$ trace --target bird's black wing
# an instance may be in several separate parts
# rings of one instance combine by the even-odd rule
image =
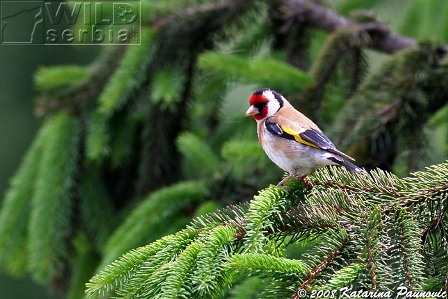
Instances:
[[[353,158],[342,152],[336,149],[335,145],[331,141],[327,136],[320,131],[310,129],[306,129],[300,132],[295,131],[295,130],[285,126],[281,126],[274,122],[269,119],[268,118],[265,122],[266,129],[272,134],[289,140],[292,140],[305,145],[321,149],[326,151],[351,160],[355,160]]]

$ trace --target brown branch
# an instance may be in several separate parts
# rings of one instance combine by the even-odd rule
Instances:
[[[445,276],[445,291],[447,291],[448,293],[448,271]]]
[[[440,211],[436,217],[430,221],[429,225],[424,229],[423,229],[421,233],[422,237],[422,242],[425,242],[425,240],[428,234],[439,225],[442,220],[442,216],[443,217],[445,213],[444,211]]]
[[[326,258],[323,259],[321,263],[308,274],[307,280],[302,283],[300,287],[301,288],[307,290],[308,290],[311,285],[313,282],[322,271],[326,268],[329,263],[331,263],[342,250],[345,246],[346,245],[346,241],[344,239],[339,247],[337,247],[335,251],[328,254]],[[299,298],[295,296],[297,294],[292,295],[292,299]]]
[[[365,190],[368,191],[379,191],[397,198],[405,198],[399,191],[394,189],[379,185],[370,185],[365,182],[362,183],[362,188],[345,184],[345,183],[338,182],[333,180],[330,180],[322,182],[316,180],[312,183],[315,185],[319,185],[326,186],[326,187],[339,189],[352,191],[353,192],[357,192]]]
[[[401,227],[399,231],[400,237],[400,243],[399,245],[403,253],[403,265],[405,272],[406,278],[408,283],[407,287],[410,289],[412,289],[412,284],[413,286],[412,280],[413,282],[412,276],[410,270],[409,259],[409,255],[404,244],[404,236],[403,238],[404,232],[402,228]]]
[[[387,211],[391,210],[397,204],[400,206],[408,207],[414,203],[420,203],[426,201],[428,197],[434,196],[448,189],[448,184],[444,184],[433,187],[429,187],[420,191],[415,192],[411,195],[405,193],[400,190],[379,185],[371,185],[364,182],[362,184],[362,188],[350,185],[332,180],[322,181],[314,180],[312,185],[321,185],[329,188],[333,188],[350,191],[355,193],[364,190],[372,192],[378,191],[386,194],[396,198],[397,201],[394,201],[391,205],[387,205],[388,209]]]
[[[305,23],[328,32],[333,32],[347,26],[355,26],[360,25],[352,20],[337,14],[323,7],[312,0],[273,0],[273,2],[279,6],[279,10],[283,13],[286,18],[292,18],[301,23]],[[372,42],[369,46],[374,49],[391,54],[396,52],[405,48],[416,46],[417,42],[413,39],[395,34],[381,24],[377,23],[372,23],[366,32],[371,36]]]

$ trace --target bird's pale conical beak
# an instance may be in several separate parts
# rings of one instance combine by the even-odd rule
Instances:
[[[246,118],[248,116],[252,116],[259,113],[259,109],[252,105],[248,108],[248,109],[245,114]]]

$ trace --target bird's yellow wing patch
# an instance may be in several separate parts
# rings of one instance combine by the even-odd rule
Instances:
[[[295,130],[285,126],[281,126],[281,128],[285,133],[290,135],[294,137],[295,141],[312,147],[319,148],[319,146],[305,140],[299,135],[300,133]]]

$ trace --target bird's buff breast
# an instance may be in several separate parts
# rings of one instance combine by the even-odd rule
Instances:
[[[288,140],[274,135],[267,131],[263,124],[262,128],[258,133],[260,141],[263,139],[262,146],[267,155],[277,166],[291,174],[308,174],[319,168],[329,164],[329,160],[323,156],[327,153],[322,150],[307,146],[292,140]]]

